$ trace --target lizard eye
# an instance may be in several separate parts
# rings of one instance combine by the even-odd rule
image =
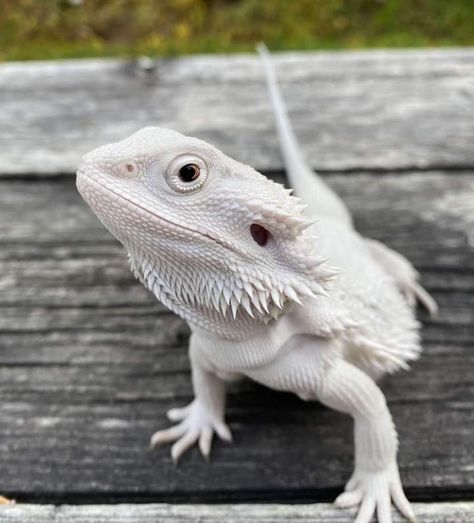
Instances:
[[[194,164],[187,164],[180,168],[179,172],[179,176],[182,181],[188,183],[196,180],[200,175],[200,169],[198,165]]]
[[[200,158],[190,155],[182,155],[174,160],[167,169],[165,176],[168,184],[174,191],[185,194],[197,191],[202,187],[207,177],[208,172],[206,164]]]

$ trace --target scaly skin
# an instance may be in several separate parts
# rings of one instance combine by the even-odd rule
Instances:
[[[209,458],[213,433],[229,442],[232,436],[225,422],[225,382],[245,376],[274,389],[293,392],[305,400],[317,400],[354,418],[355,471],[336,503],[340,508],[360,504],[356,523],[367,523],[376,512],[380,523],[391,523],[391,500],[408,519],[414,520],[413,511],[403,492],[396,461],[397,434],[385,400],[374,379],[403,367],[419,355],[418,327],[411,303],[419,296],[433,309],[435,305],[416,282],[416,272],[404,258],[386,247],[364,239],[353,229],[350,216],[342,201],[311,172],[301,158],[267,60],[266,67],[290,180],[308,184],[309,210],[317,225],[304,215],[301,201],[251,168],[234,161],[209,144],[163,128],[147,128],[118,143],[101,147],[85,156],[77,173],[77,188],[105,226],[126,247],[134,274],[167,306],[187,321],[191,328],[190,355],[195,399],[188,407],[170,410],[167,416],[177,424],[152,436],[152,446],[173,442],[171,452],[174,462],[196,442],[205,458]]]

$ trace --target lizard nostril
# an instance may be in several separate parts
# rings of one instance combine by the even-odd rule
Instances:
[[[120,176],[124,178],[134,178],[138,176],[140,170],[138,164],[132,160],[119,163],[117,171]]]
[[[269,231],[262,226],[258,224],[253,223],[250,227],[250,230],[252,237],[257,244],[261,246],[265,246],[268,241],[270,235]]]

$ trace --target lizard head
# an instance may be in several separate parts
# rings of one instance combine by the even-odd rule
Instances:
[[[145,128],[122,141],[98,148],[84,157],[78,170],[77,186],[80,193],[106,227],[126,247],[135,274],[162,301],[176,312],[186,317],[191,311],[224,316],[230,321],[244,315],[266,321],[276,316],[291,302],[298,302],[305,296],[323,294],[326,283],[334,273],[328,269],[314,251],[314,240],[302,232],[312,223],[302,215],[303,205],[282,186],[268,179],[250,167],[233,160],[206,142],[164,128]]]

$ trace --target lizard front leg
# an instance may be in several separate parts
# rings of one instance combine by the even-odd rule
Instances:
[[[329,407],[350,414],[354,419],[355,459],[355,470],[343,493],[335,500],[336,506],[347,507],[361,503],[356,523],[368,523],[376,511],[380,523],[391,523],[391,500],[408,519],[415,520],[413,511],[403,491],[396,460],[397,446],[397,434],[383,394],[371,378],[355,367],[343,360],[337,359],[323,378],[318,389],[318,399]]]
[[[178,423],[170,428],[156,432],[151,439],[151,446],[155,447],[165,444],[174,442],[171,449],[171,456],[175,464],[184,452],[197,442],[204,457],[208,460],[210,453],[213,436],[215,432],[222,440],[230,442],[232,438],[230,430],[224,421],[226,390],[226,383],[214,373],[206,368],[201,360],[195,355],[191,341],[190,354],[193,387],[195,398],[187,407],[171,409],[167,413],[167,418]]]

